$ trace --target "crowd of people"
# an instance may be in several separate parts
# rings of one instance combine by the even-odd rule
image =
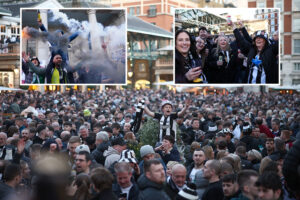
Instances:
[[[196,95],[192,93],[176,92],[165,90],[111,90],[83,92],[71,90],[64,93],[56,92],[41,93],[36,91],[2,93],[0,97],[1,112],[0,127],[0,200],[19,199],[38,199],[111,200],[115,199],[130,200],[157,199],[161,200],[176,199],[203,200],[244,199],[255,200],[300,199],[300,176],[299,172],[300,156],[300,94],[258,93],[237,91],[224,95],[220,94]],[[156,144],[146,144],[141,134],[147,125],[154,122],[158,124],[157,129],[153,127],[149,129],[147,134],[155,137]]]
[[[279,50],[278,41],[278,31],[274,32],[271,39],[265,31],[256,31],[251,38],[242,22],[238,22],[239,28],[236,27],[235,23],[231,22],[227,25],[232,26],[233,36],[222,33],[212,36],[206,27],[200,27],[198,35],[193,35],[183,29],[176,30],[175,39],[175,83],[233,83],[258,84],[279,83],[279,69],[278,54]]]

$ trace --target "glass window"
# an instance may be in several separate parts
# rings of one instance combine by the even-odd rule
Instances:
[[[138,7],[140,6],[136,7],[136,15],[140,15],[140,7]]]
[[[296,53],[300,54],[300,39],[294,39],[294,53]]]
[[[274,33],[275,31],[275,27],[273,26],[271,26],[271,33]]]
[[[292,81],[292,85],[299,85],[300,83],[300,79],[293,79]]]
[[[262,19],[262,16],[260,15],[257,16],[258,19]]]
[[[282,0],[274,0],[274,8],[280,8],[280,11],[283,12],[283,5]]]
[[[266,7],[266,3],[264,2],[258,2],[257,5],[258,8],[265,8]],[[263,12],[264,12],[264,11],[263,10]]]
[[[271,25],[275,25],[275,20],[273,18],[271,21]]]
[[[294,70],[296,71],[300,71],[300,63],[294,63]]]
[[[6,32],[6,27],[5,26],[1,26],[1,32],[4,33]]]
[[[275,13],[271,13],[271,18],[275,18]]]
[[[134,15],[135,9],[134,7],[129,7],[129,15],[132,15],[130,16]]]
[[[293,26],[293,32],[300,32],[300,17],[298,18],[294,18],[293,16],[292,24],[293,22],[292,28]]]
[[[292,9],[294,11],[300,11],[300,0],[293,0],[293,4]]]
[[[148,11],[148,16],[152,17],[156,16],[156,5],[151,5],[149,10]]]
[[[268,14],[265,14],[264,17],[264,19],[268,19]]]
[[[146,67],[144,63],[140,63],[139,66],[139,72],[145,72],[146,71]]]

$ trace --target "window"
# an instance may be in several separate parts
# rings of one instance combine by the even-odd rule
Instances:
[[[279,8],[281,13],[282,11],[283,13],[283,5],[282,0],[274,0],[274,8]]]
[[[295,11],[300,11],[300,0],[293,0],[292,10]]]
[[[260,15],[257,16],[258,19],[262,19],[262,16]]]
[[[146,67],[144,63],[140,63],[139,66],[139,72],[146,72]]]
[[[272,19],[275,18],[275,13],[271,13],[271,17]]]
[[[292,26],[293,32],[300,32],[300,15],[296,16],[298,15],[293,15]]]
[[[149,8],[148,13],[148,17],[155,17],[156,15],[156,5],[151,5]]]
[[[266,6],[266,2],[264,1],[262,2],[258,2],[257,4],[257,8],[265,8]],[[261,11],[264,12],[264,11],[265,10]]]
[[[293,79],[292,81],[292,85],[299,85],[300,83],[300,79]]]
[[[129,7],[129,15],[132,15],[130,16],[134,15],[135,9],[134,7]]]
[[[136,7],[136,15],[140,15],[140,7],[138,7],[140,6]]]
[[[264,17],[264,19],[268,19],[268,14],[265,14]]]
[[[271,25],[275,26],[273,25],[275,25],[275,20],[273,18],[271,21]]]
[[[275,27],[273,26],[271,26],[271,33],[274,33],[275,31]]]
[[[300,54],[300,39],[294,39],[294,53]]]
[[[280,63],[280,69],[282,72],[282,63]]]
[[[300,63],[294,63],[294,70],[296,71],[300,71]]]
[[[175,9],[172,5],[170,8],[170,14],[174,15],[175,11]]]
[[[4,33],[6,32],[6,27],[5,26],[1,26],[1,32]]]

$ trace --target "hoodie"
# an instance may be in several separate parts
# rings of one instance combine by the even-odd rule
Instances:
[[[103,155],[106,157],[104,166],[107,168],[109,168],[111,165],[112,164],[120,159],[120,154],[117,150],[110,146],[106,151],[104,151]]]

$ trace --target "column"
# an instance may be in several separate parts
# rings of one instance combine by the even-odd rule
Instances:
[[[90,33],[91,37],[90,37],[92,49],[94,53],[96,51],[98,53],[103,53],[103,49],[102,51],[101,46],[100,36],[98,31],[100,31],[97,24],[96,11],[97,10],[88,10],[87,13],[88,13],[88,17],[90,25]]]
[[[160,84],[159,86],[160,80],[160,74],[156,74],[156,81],[155,81],[157,85],[156,86],[157,89],[160,89]]]
[[[36,55],[32,55],[32,56],[36,56],[38,57],[40,61],[42,66],[47,66],[48,62],[49,62],[50,52],[49,47],[47,43],[48,42],[43,42],[42,40],[38,40],[37,45]],[[48,18],[47,14],[48,10],[46,9],[40,9],[40,14],[42,22],[46,29],[48,30]],[[36,20],[35,18],[34,20]]]

